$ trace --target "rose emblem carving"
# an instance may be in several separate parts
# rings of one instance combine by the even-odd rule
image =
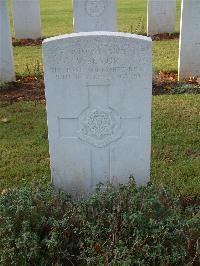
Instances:
[[[110,108],[108,110],[94,109],[89,108],[84,112],[83,112],[79,118],[79,135],[80,139],[84,140],[93,145],[98,147],[102,147],[107,145],[112,142],[121,137],[120,122],[120,118],[114,110]]]

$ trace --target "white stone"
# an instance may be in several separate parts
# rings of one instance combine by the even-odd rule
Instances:
[[[173,33],[175,29],[176,17],[176,0],[148,0],[147,24],[147,34],[150,35],[158,34],[163,33]]]
[[[194,76],[200,77],[200,0],[182,0],[182,6],[181,29],[180,38],[179,61],[179,80],[183,80],[183,79],[191,77],[196,77]]]
[[[41,30],[40,9],[40,4],[39,0],[13,0],[12,2],[13,16],[15,32],[15,37],[18,39],[37,39],[41,37]]]
[[[9,81],[14,81],[15,79],[14,66],[13,62],[13,58],[12,41],[10,31],[10,25],[8,13],[8,4],[7,0],[0,0],[0,81],[4,82]]]
[[[149,180],[150,172],[151,130],[151,106],[152,84],[152,56],[151,39],[147,37],[122,33],[100,32],[91,32],[89,33],[76,33],[47,39],[43,43],[43,56],[44,62],[47,109],[52,178],[54,186],[65,190],[76,196],[84,195],[93,192],[97,183],[110,181],[122,183],[126,183],[130,175],[134,176],[138,185],[144,184]]]
[[[73,0],[73,4],[74,24],[74,32],[79,32],[100,31],[116,31],[116,0]]]

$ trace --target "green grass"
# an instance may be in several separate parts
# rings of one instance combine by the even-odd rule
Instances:
[[[73,32],[72,1],[60,0],[41,0],[41,15],[43,36],[48,37]],[[132,32],[140,34],[146,34],[146,26],[147,0],[117,0],[117,17],[118,31],[127,32]],[[154,42],[153,49],[153,63],[154,71],[177,71],[178,51],[178,40],[168,40],[162,41]],[[16,72],[19,77],[27,74],[27,65],[33,73],[34,67],[38,62],[42,65],[42,54],[41,47],[14,47],[14,56]],[[177,7],[176,32],[179,32],[180,20],[180,0],[177,0]],[[10,8],[11,26],[13,35],[14,37],[13,23],[11,13],[11,1],[10,3]]]
[[[161,71],[173,72],[177,72],[178,66],[178,53],[179,45],[178,40],[169,40],[167,41],[154,41],[153,44],[153,67],[154,71],[158,72]]]
[[[187,196],[196,195],[200,196],[200,159],[199,152],[200,148],[199,135],[199,125],[200,120],[198,115],[200,103],[200,95],[188,95],[166,96],[153,96],[153,112],[152,135],[152,162],[151,173],[152,181],[156,184],[166,184],[178,194]],[[26,183],[30,183],[35,180],[40,179],[46,176],[50,179],[46,118],[45,107],[42,103],[26,102],[21,101],[12,105],[2,106],[0,110],[0,120],[5,117],[10,120],[6,123],[1,123],[0,137],[1,141],[0,146],[0,153],[2,157],[0,159],[0,189],[16,186],[20,186]]]
[[[38,66],[38,64],[42,65],[42,51],[40,46],[35,46],[31,47],[25,46],[19,46],[14,48],[14,53],[15,67],[16,75],[20,77],[23,76],[27,76],[32,75],[36,74],[34,73]]]
[[[169,96],[163,95],[165,96],[154,97],[153,105],[152,142],[152,171],[151,173],[153,181],[158,184],[166,184],[168,185],[179,194],[196,195],[200,195],[200,120],[199,115],[200,95],[174,95]]]
[[[0,186],[1,188],[25,184],[27,182],[33,181],[34,178],[40,178],[44,176],[49,176],[49,170],[48,147],[46,123],[45,109],[42,104],[31,102],[20,102],[15,104],[0,108],[0,117],[2,118],[6,117],[10,120],[6,123],[0,122],[0,137],[1,141],[0,146]]]

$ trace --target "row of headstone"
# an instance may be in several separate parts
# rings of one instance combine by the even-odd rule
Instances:
[[[199,61],[200,55],[200,44],[199,17],[200,15],[199,0],[190,0],[192,1],[182,0],[182,7],[181,29],[180,42],[179,65],[179,80],[193,76],[198,76],[200,73]],[[115,0],[73,0],[74,20],[74,26],[75,32],[86,31],[101,30],[116,31],[116,5]],[[39,0],[13,0],[13,13],[16,36],[18,38],[37,38],[41,36],[41,28],[40,17]],[[176,10],[175,0],[165,1],[167,0],[148,0],[148,34],[150,35],[163,32],[173,32],[175,23],[175,8]],[[0,69],[0,73],[1,81],[8,80],[13,80],[14,75],[12,74],[15,68],[11,65],[13,61],[10,40],[11,40],[8,20],[7,13],[7,9],[5,9],[6,1],[1,0],[2,9],[1,10],[1,22],[0,27],[2,28],[0,34],[0,48],[3,52],[1,52],[0,57],[1,62]],[[9,71],[5,71],[5,66],[11,70]],[[3,47],[8,47],[5,52]],[[6,33],[4,33],[4,29],[6,29]],[[6,78],[4,72],[6,72]]]
[[[116,0],[73,0],[74,32],[79,32],[101,30],[116,31]],[[39,0],[13,0],[13,14],[16,37],[20,39],[25,38],[37,39],[37,38],[41,37],[40,8],[39,5],[40,5]],[[168,1],[164,0],[148,0],[148,18],[147,29],[148,35],[158,34],[159,33],[170,33],[174,32],[175,28],[176,8],[176,0],[172,0]]]
[[[74,32],[85,32],[99,30],[97,31],[102,31],[106,30],[111,31],[116,31],[116,0],[73,0],[73,8],[74,28]],[[24,38],[36,39],[41,37],[40,7],[40,3],[39,0],[12,0],[13,12],[13,16],[15,32],[17,39],[26,39]],[[152,35],[162,33],[170,33],[174,32],[175,28],[176,16],[176,0],[148,0],[147,27],[147,31],[148,35]]]
[[[192,77],[196,77],[200,76],[200,0],[182,0],[181,14],[180,33],[179,48],[179,52],[178,75],[179,81]],[[174,32],[175,27],[176,13],[176,0],[148,0],[148,18],[147,29],[148,35],[152,35],[160,33],[170,33]]]
[[[17,39],[26,38],[36,39],[41,37],[41,30],[40,15],[39,0],[13,0],[12,4],[13,6],[13,12],[14,26]],[[15,74],[13,58],[12,38],[10,30],[10,23],[8,9],[8,0],[0,0],[0,81],[2,82],[15,81]]]
[[[94,30],[101,31],[105,30],[108,31],[116,31],[116,0],[73,0],[74,29],[74,32],[81,32],[96,31]],[[17,39],[37,39],[41,37],[41,32],[40,9],[40,4],[39,0],[12,0],[13,19],[14,23],[15,35]]]

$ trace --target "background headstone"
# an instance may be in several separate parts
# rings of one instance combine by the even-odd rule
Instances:
[[[7,0],[0,0],[0,81],[4,82],[5,81],[14,81],[15,79],[14,66],[13,62],[13,58],[12,41],[10,31],[10,25],[8,13],[8,4]]]
[[[148,35],[152,35],[162,33],[173,33],[175,29],[176,17],[176,0],[148,0],[148,4],[147,25],[147,33]]]
[[[180,40],[179,63],[179,80],[183,80],[183,79],[196,76],[200,76],[200,0],[182,0],[182,6],[181,29]]]
[[[73,4],[74,24],[74,32],[78,32],[99,31],[116,31],[116,0],[73,0]]]
[[[12,4],[13,12],[13,16],[15,32],[15,37],[18,39],[37,39],[41,37],[41,30],[40,9],[40,1],[38,0],[13,0]]]
[[[144,184],[149,181],[150,171],[151,131],[151,110],[152,76],[151,39],[147,37],[122,33],[98,32],[85,33],[65,35],[48,39],[43,42],[43,51],[47,107],[51,168],[51,172],[54,186],[63,189],[77,196],[87,194],[94,191],[97,183],[111,181],[122,183],[126,183],[130,175],[134,176],[138,185]]]

